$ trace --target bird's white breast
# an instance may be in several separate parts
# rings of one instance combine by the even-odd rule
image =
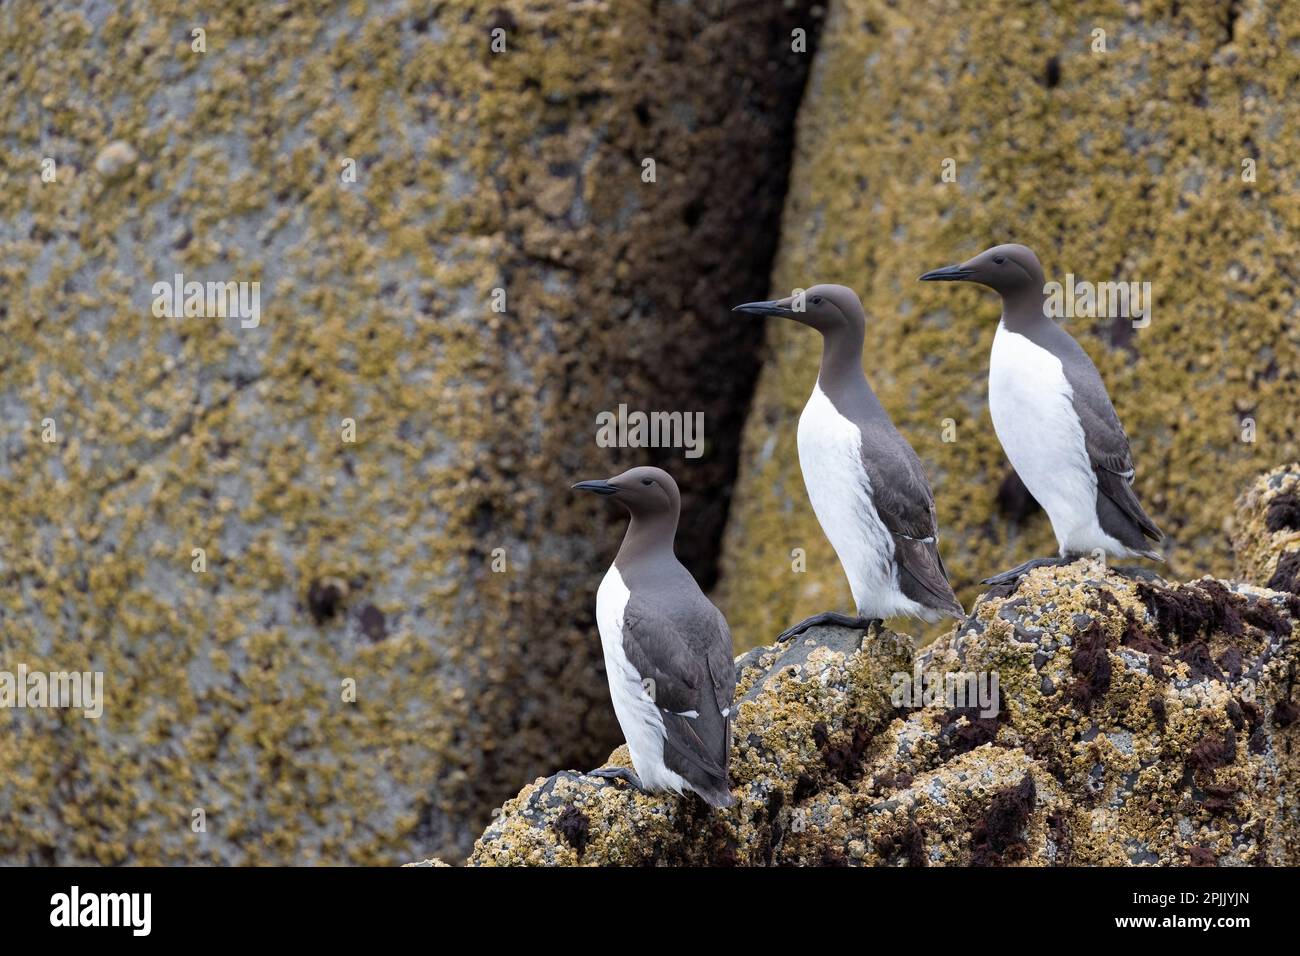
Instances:
[[[642,679],[627,657],[623,642],[625,610],[631,594],[616,566],[611,564],[598,589],[596,603],[596,615],[613,706],[636,771],[644,786],[653,789],[669,789],[681,793],[685,784],[684,779],[664,765],[663,755],[666,732],[662,716]]]
[[[989,377],[989,405],[994,428],[1010,462],[1031,494],[1048,514],[1062,552],[1085,553],[1097,549],[1120,554],[1124,547],[1100,528],[1096,509],[1097,483],[1087,453],[1084,430],[1072,403],[1073,391],[1065,375],[1060,359],[1028,338],[999,324],[993,343]]]
[[[845,570],[858,611],[865,616],[882,618],[903,614],[917,614],[921,606],[901,593],[898,587],[894,558],[894,542],[872,503],[870,481],[862,462],[862,438],[860,428],[838,411],[817,384],[800,417],[798,432],[799,461],[809,498],[819,522]]]

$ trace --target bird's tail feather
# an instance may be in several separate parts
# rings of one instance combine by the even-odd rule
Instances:
[[[897,564],[901,589],[905,595],[940,616],[946,615],[958,618],[965,618],[965,612],[948,582],[947,573],[936,543],[933,539],[921,540],[895,534]]]
[[[690,788],[712,807],[717,808],[726,808],[735,805],[737,801],[734,795],[723,786],[703,788],[694,784],[689,784]]]
[[[1155,542],[1161,542],[1164,536],[1162,531],[1146,513],[1131,485],[1130,479],[1103,468],[1095,469],[1098,480],[1098,488],[1133,525],[1140,531],[1141,535]]]

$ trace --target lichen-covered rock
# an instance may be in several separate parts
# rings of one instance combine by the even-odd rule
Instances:
[[[792,645],[755,649],[742,657],[731,776],[738,806],[714,812],[694,798],[641,795],[621,785],[568,772],[536,781],[507,803],[476,845],[471,865],[656,864],[776,865],[1057,865],[1300,864],[1300,745],[1295,675],[1300,659],[1300,597],[1205,577],[1179,586],[1082,561],[1064,567],[1034,570],[1017,584],[986,593],[968,620],[915,657],[909,639],[888,632],[863,644],[857,631],[814,628]],[[996,698],[925,696],[926,679],[950,676],[998,677]],[[899,692],[909,684],[922,693],[909,698]]]
[[[796,155],[770,292],[782,295],[817,282],[847,283],[861,294],[868,317],[866,359],[871,383],[928,470],[935,491],[944,560],[968,608],[987,574],[1057,550],[1048,522],[1011,474],[986,410],[988,356],[999,312],[997,295],[975,286],[917,283],[921,271],[959,261],[1001,241],[1031,245],[1054,280],[1151,282],[1150,324],[1140,329],[1124,318],[1066,318],[1065,325],[1095,361],[1132,441],[1141,501],[1168,536],[1169,577],[1230,576],[1222,488],[1239,489],[1268,464],[1300,458],[1300,312],[1288,263],[1300,255],[1300,125],[1293,121],[1300,63],[1289,47],[1300,26],[1300,6],[1280,4],[1127,4],[1084,2],[1043,9],[996,3],[954,7],[938,0],[842,0],[831,7],[800,112]],[[814,331],[768,319],[768,355],[750,416],[724,553],[720,602],[740,641],[761,639],[773,625],[850,603],[847,584],[807,501],[796,458],[796,421],[815,380],[820,346]],[[795,548],[805,551],[807,572],[796,571]]]
[[[0,733],[0,863],[384,863],[430,852],[463,857],[494,804],[555,761],[587,762],[607,752],[616,732],[590,623],[592,593],[618,542],[617,515],[566,490],[575,477],[607,476],[635,463],[681,461],[681,451],[597,448],[595,414],[618,408],[703,412],[706,444],[683,486],[682,556],[708,581],[725,509],[704,506],[730,485],[760,329],[738,325],[727,310],[768,274],[805,57],[789,51],[793,26],[816,32],[810,4],[480,0],[238,4],[48,2],[6,6],[0,40],[6,95],[0,99],[0,369],[0,618],[5,668],[103,670],[108,701],[98,722],[53,711],[3,711]],[[258,281],[260,315],[160,318],[154,284]]]
[[[1236,558],[1235,577],[1264,585],[1273,589],[1300,595],[1300,464],[1291,464],[1277,469],[1259,478],[1241,497],[1237,503],[1233,541]]]

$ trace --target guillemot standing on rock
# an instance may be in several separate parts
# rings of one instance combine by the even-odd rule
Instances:
[[[593,776],[622,779],[641,790],[693,791],[715,808],[735,804],[728,782],[731,710],[735,684],[731,633],[724,618],[674,555],[673,545],[680,511],[680,494],[672,477],[656,467],[637,467],[608,480],[581,481],[572,487],[613,498],[627,509],[631,517],[624,540],[597,593],[596,613],[612,700],[636,773],[620,768],[592,771]]]
[[[866,315],[855,292],[840,285],[816,285],[798,297],[742,304],[733,311],[789,318],[816,329],[822,334],[823,348],[819,376],[799,421],[797,444],[801,469],[812,506],[846,573],[859,617],[830,612],[813,616],[788,629],[778,640],[787,640],[812,626],[830,623],[869,630],[887,617],[906,615],[934,622],[943,616],[964,617],[964,611],[949,584],[937,544],[937,527],[932,493],[919,458],[894,425],[867,382],[862,365]]]
[[[1044,272],[1035,254],[1024,245],[1006,244],[992,247],[964,263],[928,272],[919,278],[924,281],[973,281],[1000,293],[1004,308],[992,347],[989,377],[989,406],[995,430],[1010,461],[1026,487],[1049,515],[1060,550],[1060,558],[1037,558],[984,581],[990,584],[1007,583],[1035,567],[1065,564],[1097,549],[1110,556],[1162,558],[1145,540],[1161,541],[1162,533],[1144,511],[1132,487],[1135,471],[1127,437],[1092,361],[1074,339],[1045,313]]]

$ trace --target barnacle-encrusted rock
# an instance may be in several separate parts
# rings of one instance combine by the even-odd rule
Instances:
[[[1,668],[104,671],[107,699],[100,721],[36,710],[0,713],[0,863],[388,863],[431,851],[462,858],[496,803],[557,761],[586,763],[607,752],[616,734],[590,620],[593,591],[617,544],[619,515],[567,490],[574,477],[603,477],[636,463],[682,463],[681,450],[597,448],[596,413],[619,407],[704,413],[705,446],[682,483],[686,514],[679,550],[708,582],[725,509],[714,504],[731,480],[761,329],[729,314],[769,273],[796,103],[809,57],[791,51],[791,29],[817,30],[810,0],[779,4],[586,0],[206,4],[42,2],[5,5],[0,48],[5,94],[0,99],[0,579]],[[260,282],[260,317],[157,317],[155,285],[180,273],[186,282]]]
[[[1235,576],[1239,579],[1265,585],[1273,589],[1300,595],[1300,464],[1291,464],[1274,470],[1259,478],[1238,500],[1233,541],[1236,558]]]
[[[568,772],[534,782],[507,804],[475,846],[472,865],[636,864],[962,865],[973,864],[1300,864],[1300,688],[1295,687],[1300,645],[1300,596],[1207,577],[1180,584],[1083,560],[1064,567],[1034,570],[1017,584],[986,592],[967,621],[915,656],[910,639],[888,632],[863,644],[857,631],[816,628],[791,645],[754,649],[741,657],[732,770],[737,807],[713,812],[697,799],[643,795],[616,784]],[[973,675],[986,681],[996,673],[999,700],[925,698],[925,676]],[[922,697],[895,694],[919,676]]]
[[[986,411],[988,356],[999,313],[998,296],[977,286],[918,283],[920,272],[964,259],[996,243],[1017,241],[1033,247],[1054,280],[1150,282],[1153,307],[1145,328],[1124,317],[1068,317],[1063,323],[1095,361],[1134,446],[1138,495],[1170,539],[1168,575],[1229,577],[1223,488],[1242,489],[1263,467],[1300,457],[1300,312],[1292,267],[1300,252],[1300,127],[1292,119],[1300,62],[1290,49],[1300,28],[1300,5],[1256,3],[1081,3],[1033,8],[1004,3],[963,5],[958,16],[947,0],[839,0],[831,5],[798,120],[797,149],[770,293],[783,295],[816,282],[843,282],[861,293],[868,318],[866,358],[873,387],[925,464],[934,485],[944,559],[968,608],[986,574],[1057,549],[1048,522],[1011,473]],[[762,639],[772,623],[850,604],[847,584],[807,502],[795,454],[796,420],[814,382],[820,349],[817,334],[794,323],[768,320],[769,352],[750,417],[724,552],[720,602],[740,641]],[[792,573],[792,550],[805,551],[807,572]]]

